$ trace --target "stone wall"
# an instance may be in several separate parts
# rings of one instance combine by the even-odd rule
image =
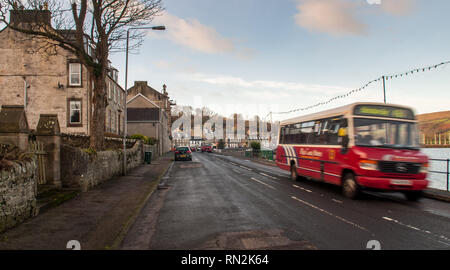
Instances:
[[[13,227],[16,225],[37,214],[36,200],[37,190],[37,167],[35,161],[28,161],[30,162],[15,163],[11,168],[0,170],[0,232]]]
[[[61,144],[61,178],[63,187],[78,188],[84,192],[110,179],[115,176],[122,174],[123,168],[123,153],[119,150],[111,150],[99,152],[90,152],[67,145]],[[141,141],[137,141],[133,147],[126,150],[127,158],[127,170],[130,170],[143,163],[143,145]]]
[[[62,144],[65,144],[73,147],[82,148],[89,148],[90,141],[90,137],[89,135],[77,134],[68,134],[64,133],[62,134],[61,135],[61,140]],[[105,137],[104,142],[104,148],[109,150],[116,149],[123,149],[123,139],[119,138]],[[136,141],[135,139],[127,139],[126,141],[126,145],[127,149],[133,147]]]

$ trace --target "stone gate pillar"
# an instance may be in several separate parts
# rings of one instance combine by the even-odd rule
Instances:
[[[60,153],[61,139],[59,122],[56,114],[41,114],[36,131],[36,141],[44,143],[44,150],[46,153],[45,157],[46,179],[46,183],[54,186],[58,188],[61,187]]]
[[[28,144],[29,128],[24,108],[24,106],[8,105],[2,105],[0,113],[0,143],[5,144],[10,144],[14,145],[18,147],[23,151],[28,151]]]

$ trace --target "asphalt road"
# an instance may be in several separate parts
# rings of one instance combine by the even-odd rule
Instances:
[[[232,157],[209,153],[193,153],[193,162],[185,161],[175,162],[166,180],[169,188],[158,191],[145,207],[124,241],[123,248],[130,249],[290,249],[366,249],[369,240],[379,241],[381,249],[450,249],[450,208],[448,203],[425,199],[415,202],[406,201],[402,194],[367,193],[361,200],[350,200],[343,197],[339,187],[307,180],[298,182],[290,180],[288,173],[277,168]]]

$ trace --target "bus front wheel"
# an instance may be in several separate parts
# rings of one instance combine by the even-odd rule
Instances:
[[[360,194],[360,189],[356,181],[355,176],[355,175],[351,173],[347,173],[344,177],[342,187],[344,196],[351,199],[357,199]]]

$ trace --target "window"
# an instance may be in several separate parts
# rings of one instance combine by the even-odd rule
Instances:
[[[111,91],[111,81],[108,81],[108,98],[111,99],[112,98]]]
[[[115,122],[116,125],[114,129],[117,131],[115,132],[119,132],[119,114],[118,116],[117,111],[114,115],[116,118],[116,124]]]
[[[121,134],[122,126],[121,127],[122,120],[122,118],[119,112],[118,123],[118,134]]]
[[[108,112],[109,118],[108,127],[108,131],[111,132],[112,128],[112,113],[110,109],[108,110],[109,114]]]
[[[113,84],[114,93],[113,91],[114,102],[117,102],[117,92],[115,84]]]
[[[112,113],[112,116],[111,131],[114,132],[116,131],[116,114],[114,112],[110,112]]]
[[[338,145],[338,131],[340,127],[347,127],[346,119],[340,117],[330,118],[294,124],[282,127],[280,133],[280,144],[296,144],[319,145]]]
[[[354,121],[355,141],[356,145],[363,146],[398,148],[419,148],[419,138],[416,124],[414,123],[391,120],[373,119],[355,118]]]
[[[317,125],[318,125],[317,121],[309,121],[311,122],[306,122],[301,124],[301,132],[300,139],[299,143],[304,144],[314,144],[314,138],[316,128],[317,130]]]
[[[74,125],[78,126],[82,124],[81,111],[82,101],[79,99],[70,99],[68,102],[68,108],[69,106],[68,115],[68,126],[74,126]]]
[[[72,86],[81,86],[81,64],[79,63],[69,63],[69,85]]]

